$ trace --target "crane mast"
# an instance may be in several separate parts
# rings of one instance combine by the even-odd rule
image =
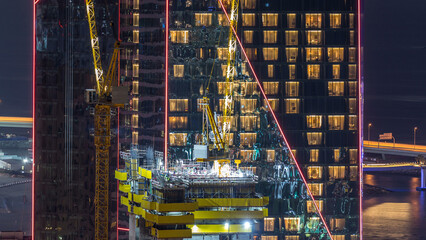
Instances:
[[[236,38],[233,32],[232,28],[237,29],[238,17],[238,10],[239,0],[232,0],[231,6],[230,19],[230,24],[228,44],[228,55],[226,77],[226,83],[224,105],[223,117],[222,132],[222,138],[225,143],[225,150],[227,150],[229,146],[229,135],[231,122],[231,118],[233,103],[233,83],[236,72],[235,60],[236,52],[236,44],[237,46]]]
[[[96,80],[96,91],[97,99],[95,104],[94,119],[94,130],[95,128],[94,141],[96,152],[95,189],[95,240],[107,240],[108,236],[109,186],[109,154],[111,143],[111,108],[124,106],[121,104],[113,104],[111,99],[112,83],[116,73],[116,68],[119,51],[119,43],[115,42],[114,51],[108,69],[106,76],[103,71],[99,43],[99,38],[97,32],[95,15],[94,0],[86,0],[86,7],[88,20],[90,31],[91,44]]]

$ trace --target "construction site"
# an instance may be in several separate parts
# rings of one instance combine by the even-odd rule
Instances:
[[[355,0],[68,0],[36,0],[34,6],[34,110],[34,158],[32,226],[33,239],[129,239],[133,240],[178,239],[221,240],[242,239],[265,240],[362,240],[361,187],[361,116],[360,3]]]

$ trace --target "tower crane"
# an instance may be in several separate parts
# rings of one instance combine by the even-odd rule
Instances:
[[[108,213],[109,191],[109,154],[111,143],[111,108],[122,107],[125,105],[112,102],[112,84],[113,80],[116,76],[117,62],[119,51],[119,42],[115,42],[114,50],[109,64],[108,71],[104,74],[101,61],[101,57],[99,43],[99,38],[97,32],[95,16],[94,0],[86,0],[86,6],[88,21],[90,29],[91,46],[92,50],[96,80],[94,121],[94,140],[96,151],[95,198],[95,240],[108,240]]]

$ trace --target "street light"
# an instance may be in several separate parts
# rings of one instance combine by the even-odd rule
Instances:
[[[370,141],[370,129],[372,125],[372,123],[369,123],[368,126],[368,141]]]
[[[416,141],[416,132],[418,129],[418,127],[414,127],[414,147],[415,149]]]

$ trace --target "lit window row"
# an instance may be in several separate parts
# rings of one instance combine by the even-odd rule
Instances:
[[[344,152],[346,151],[340,148],[334,148],[336,149],[332,149],[332,157],[334,162],[340,162],[346,153]],[[309,162],[314,163],[319,161],[320,149],[309,149]],[[357,164],[358,150],[356,149],[350,149],[348,150],[349,160],[350,164]]]
[[[328,176],[330,181],[332,181],[338,179],[345,179],[347,178],[347,174],[349,174],[349,177],[348,175],[350,181],[356,181],[358,176],[358,167],[356,166],[352,166],[348,167],[344,166],[329,166],[328,169]],[[307,178],[311,180],[319,180],[323,179],[323,167],[321,166],[308,166],[307,169]],[[349,173],[347,173],[347,169],[349,169]]]
[[[345,116],[343,115],[329,115],[328,118],[328,124],[329,130],[344,130],[345,120]],[[306,118],[307,126],[308,128],[317,129],[322,128],[322,119],[323,119],[322,115],[307,115]],[[357,128],[356,123],[357,125],[357,116],[355,115],[349,115],[348,118],[349,126],[349,130],[356,130]]]

